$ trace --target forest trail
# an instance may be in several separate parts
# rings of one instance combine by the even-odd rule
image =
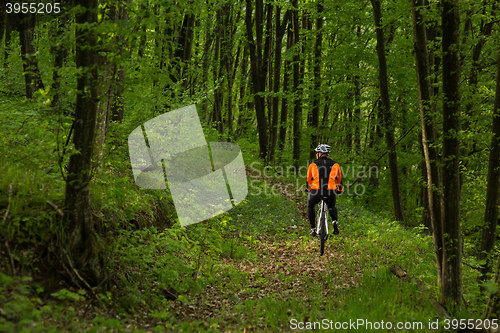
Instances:
[[[222,289],[220,284],[210,286],[196,297],[195,301],[189,304],[183,304],[176,310],[176,316],[183,321],[203,321],[209,318],[217,318],[228,326],[222,330],[230,330],[235,328],[253,331],[265,330],[264,318],[259,318],[257,326],[249,324],[248,327],[241,328],[237,323],[248,323],[249,311],[239,311],[238,305],[243,305],[247,301],[267,298],[285,301],[291,298],[309,308],[323,302],[321,299],[336,299],[349,288],[357,286],[363,271],[361,256],[346,252],[346,240],[349,240],[349,234],[342,232],[338,235],[330,234],[323,257],[319,255],[319,238],[309,236],[309,226],[306,215],[306,202],[305,197],[284,191],[285,184],[273,182],[274,189],[279,189],[283,197],[295,203],[302,219],[283,229],[287,236],[277,238],[271,235],[259,237],[259,242],[253,243],[251,251],[257,253],[257,257],[236,259],[223,258],[224,265],[233,268],[241,277],[241,281],[230,281]],[[282,309],[291,320],[292,314],[290,309]],[[288,328],[288,322],[281,322],[281,329]],[[307,322],[307,318],[298,318]]]
[[[256,245],[253,250],[258,251],[258,257],[253,260],[243,259],[224,259],[224,263],[233,268],[241,274],[243,280],[236,283],[240,286],[228,286],[226,290],[217,285],[211,286],[197,296],[196,301],[191,304],[184,304],[175,312],[179,319],[188,321],[197,320],[202,321],[207,318],[218,317],[223,322],[235,324],[248,321],[245,317],[249,312],[241,312],[236,308],[236,304],[243,304],[248,300],[267,298],[286,300],[292,298],[302,302],[304,307],[311,307],[311,289],[318,288],[317,298],[337,298],[340,290],[344,290],[357,285],[362,274],[361,261],[354,260],[358,265],[352,266],[353,260],[346,260],[344,239],[348,235],[338,235],[334,241],[331,236],[328,241],[324,256],[319,256],[319,240],[308,237],[295,237],[285,242],[276,242],[270,238]],[[226,309],[225,314],[221,314],[222,309]],[[287,314],[291,316],[291,311],[287,309]],[[249,326],[251,330],[260,328]],[[331,271],[337,272],[332,276]]]

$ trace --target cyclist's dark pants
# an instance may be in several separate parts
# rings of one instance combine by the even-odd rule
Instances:
[[[328,198],[326,201],[328,208],[330,217],[332,218],[332,221],[337,221],[338,216],[337,215],[336,200],[336,196],[333,190],[328,190],[324,191],[318,190],[310,190],[308,195],[307,212],[308,218],[312,229],[316,227],[316,219],[315,206],[321,201],[322,191]]]

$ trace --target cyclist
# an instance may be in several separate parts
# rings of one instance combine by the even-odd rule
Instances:
[[[316,236],[315,220],[316,218],[315,207],[321,200],[322,196],[327,196],[326,203],[333,222],[333,233],[337,235],[339,231],[337,219],[336,196],[342,193],[343,189],[341,182],[341,170],[339,164],[328,157],[331,151],[331,146],[324,144],[320,144],[315,148],[316,156],[316,160],[309,165],[307,175],[307,186],[306,190],[308,193],[307,213],[311,228],[310,233],[311,236]]]

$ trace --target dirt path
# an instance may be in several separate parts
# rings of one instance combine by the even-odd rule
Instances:
[[[352,266],[353,258],[346,258],[342,236],[336,241],[327,243],[326,253],[323,257],[319,256],[319,240],[308,238],[302,239],[298,238],[282,243],[277,244],[270,241],[263,242],[255,246],[254,250],[258,251],[258,258],[254,260],[241,259],[243,260],[225,259],[224,263],[229,267],[233,268],[241,274],[241,281],[229,281],[225,284],[216,284],[209,287],[202,293],[198,295],[194,303],[187,305],[176,300],[178,308],[177,314],[179,319],[190,321],[196,320],[203,321],[209,318],[216,317],[225,322],[230,323],[246,322],[245,313],[241,313],[234,307],[238,304],[242,304],[247,300],[256,300],[273,296],[285,300],[291,297],[299,299],[305,304],[310,303],[311,291],[311,285],[321,283],[320,290],[323,297],[334,298],[339,291],[357,285],[362,272],[360,264],[356,267]]]
[[[301,213],[302,219],[297,225],[292,225],[286,232],[290,233],[282,240],[278,241],[271,237],[250,245],[252,253],[257,253],[257,257],[249,259],[221,259],[225,267],[238,273],[237,281],[226,280],[223,284],[215,283],[202,291],[190,305],[176,301],[176,314],[180,320],[193,321],[203,321],[209,318],[217,318],[233,327],[246,322],[245,313],[238,310],[237,305],[243,304],[248,300],[257,300],[269,297],[285,300],[291,298],[300,299],[304,305],[311,301],[311,297],[319,298],[320,294],[314,288],[318,287],[323,297],[333,298],[343,290],[357,285],[362,273],[362,266],[359,259],[348,255],[345,243],[349,241],[346,235],[331,236],[327,243],[324,256],[319,256],[319,239],[308,236],[308,223],[306,219],[306,199],[300,193],[290,195],[290,191],[282,191],[283,197],[294,202]],[[274,182],[273,186],[278,189],[287,186]],[[250,327],[249,330],[261,330],[263,327]]]

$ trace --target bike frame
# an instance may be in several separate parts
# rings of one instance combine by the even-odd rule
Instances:
[[[328,221],[327,214],[327,205],[325,201],[327,199],[323,197],[320,203],[320,207],[318,213],[318,221],[316,229],[317,234],[320,235],[322,224],[322,217],[324,217],[324,225],[327,236],[328,234],[328,226],[327,219]]]
[[[324,254],[325,244],[328,237],[328,232],[327,213],[327,209],[326,198],[322,197],[319,211],[318,216],[317,233],[320,239],[320,253],[321,257]]]

